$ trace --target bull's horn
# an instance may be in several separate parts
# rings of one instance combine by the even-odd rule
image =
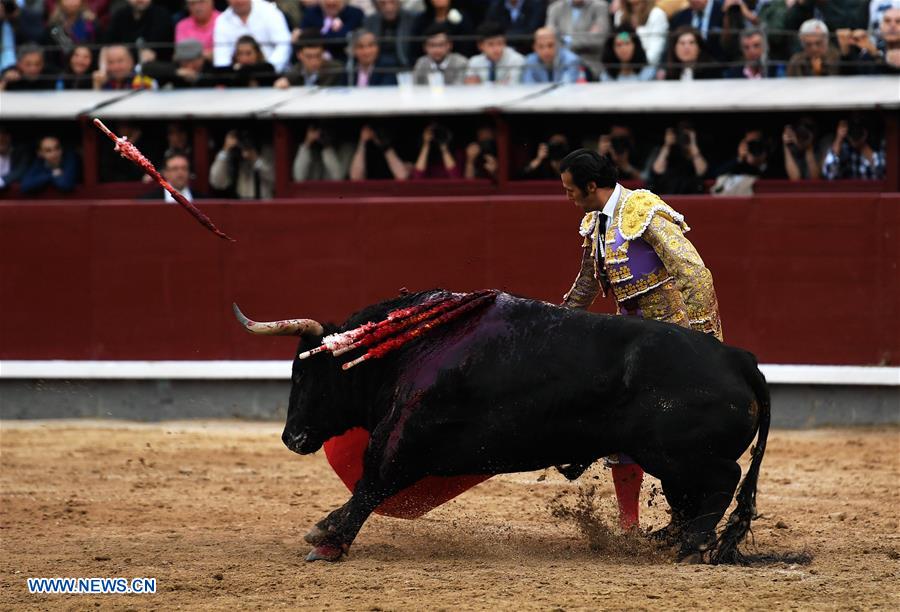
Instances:
[[[257,322],[250,319],[243,314],[235,302],[233,305],[233,310],[236,317],[239,322],[248,332],[263,335],[296,335],[311,334],[321,336],[324,332],[322,325],[316,321],[311,319],[292,319],[268,322]]]

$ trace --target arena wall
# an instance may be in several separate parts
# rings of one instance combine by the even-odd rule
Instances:
[[[176,206],[133,202],[0,201],[0,359],[134,360],[285,359],[294,351],[294,339],[250,337],[235,324],[229,306],[236,300],[248,315],[261,320],[302,316],[337,322],[366,304],[394,296],[402,286],[414,290],[440,286],[462,291],[493,287],[558,303],[576,273],[579,259],[578,214],[562,196],[317,199],[270,202],[207,202],[202,209],[239,241],[227,244],[205,231]],[[671,202],[695,229],[689,234],[715,276],[727,341],[755,352],[762,363],[900,365],[900,285],[897,281],[900,226],[900,194],[822,194],[760,195],[748,198],[672,197]],[[597,310],[610,311],[611,299],[598,301]]]

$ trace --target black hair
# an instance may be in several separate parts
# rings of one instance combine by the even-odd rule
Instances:
[[[296,42],[293,47],[295,53],[305,48],[324,48],[325,44],[321,34],[317,28],[304,28],[300,33]]]
[[[615,187],[618,177],[616,166],[609,156],[602,155],[592,150],[582,148],[571,152],[562,159],[559,168],[561,173],[568,171],[572,177],[573,183],[583,191],[587,191],[589,182],[594,182],[598,188],[610,188]]]
[[[188,162],[189,169],[191,165],[191,160],[189,156],[186,151],[180,150],[174,150],[168,151],[164,156],[163,165],[165,168],[170,160],[178,157],[183,158]]]
[[[439,22],[435,22],[431,24],[423,31],[422,36],[427,39],[437,35],[444,34],[450,37],[450,29],[446,23]]]
[[[602,63],[608,73],[613,79],[617,78],[623,64],[620,61],[614,50],[616,39],[622,34],[628,34],[634,46],[634,50],[632,58],[629,64],[635,72],[640,72],[648,63],[646,52],[640,38],[635,31],[630,25],[624,24],[616,27],[607,39],[602,56]]]
[[[476,33],[478,42],[482,42],[488,39],[498,37],[506,37],[506,31],[502,25],[498,23],[489,21],[483,23],[477,28]]]

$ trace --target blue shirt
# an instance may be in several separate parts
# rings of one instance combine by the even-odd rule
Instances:
[[[526,57],[523,73],[522,82],[531,84],[538,83],[574,83],[578,81],[581,68],[581,63],[579,57],[571,51],[561,47],[558,51],[553,63],[552,69],[548,71],[548,67],[542,63],[537,54],[533,52]]]

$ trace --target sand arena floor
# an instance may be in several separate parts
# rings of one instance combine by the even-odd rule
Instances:
[[[287,608],[343,610],[518,609],[900,609],[900,430],[772,431],[762,473],[758,503],[762,515],[754,527],[756,561],[751,567],[678,565],[667,554],[651,551],[642,543],[595,528],[590,542],[572,519],[554,517],[554,509],[577,507],[585,485],[567,483],[554,472],[497,476],[415,522],[373,516],[362,529],[348,561],[338,564],[303,562],[309,547],[301,539],[309,527],[348,496],[321,453],[308,457],[293,455],[280,444],[280,424],[223,422],[136,424],[116,422],[5,422],[0,428],[0,609],[222,609]],[[38,576],[156,577],[156,595],[29,595],[25,578]],[[593,499],[601,516],[614,519],[614,498],[608,472],[596,466],[582,480],[597,487]],[[644,484],[643,525],[657,528],[667,521],[665,500],[652,494],[653,478]]]

